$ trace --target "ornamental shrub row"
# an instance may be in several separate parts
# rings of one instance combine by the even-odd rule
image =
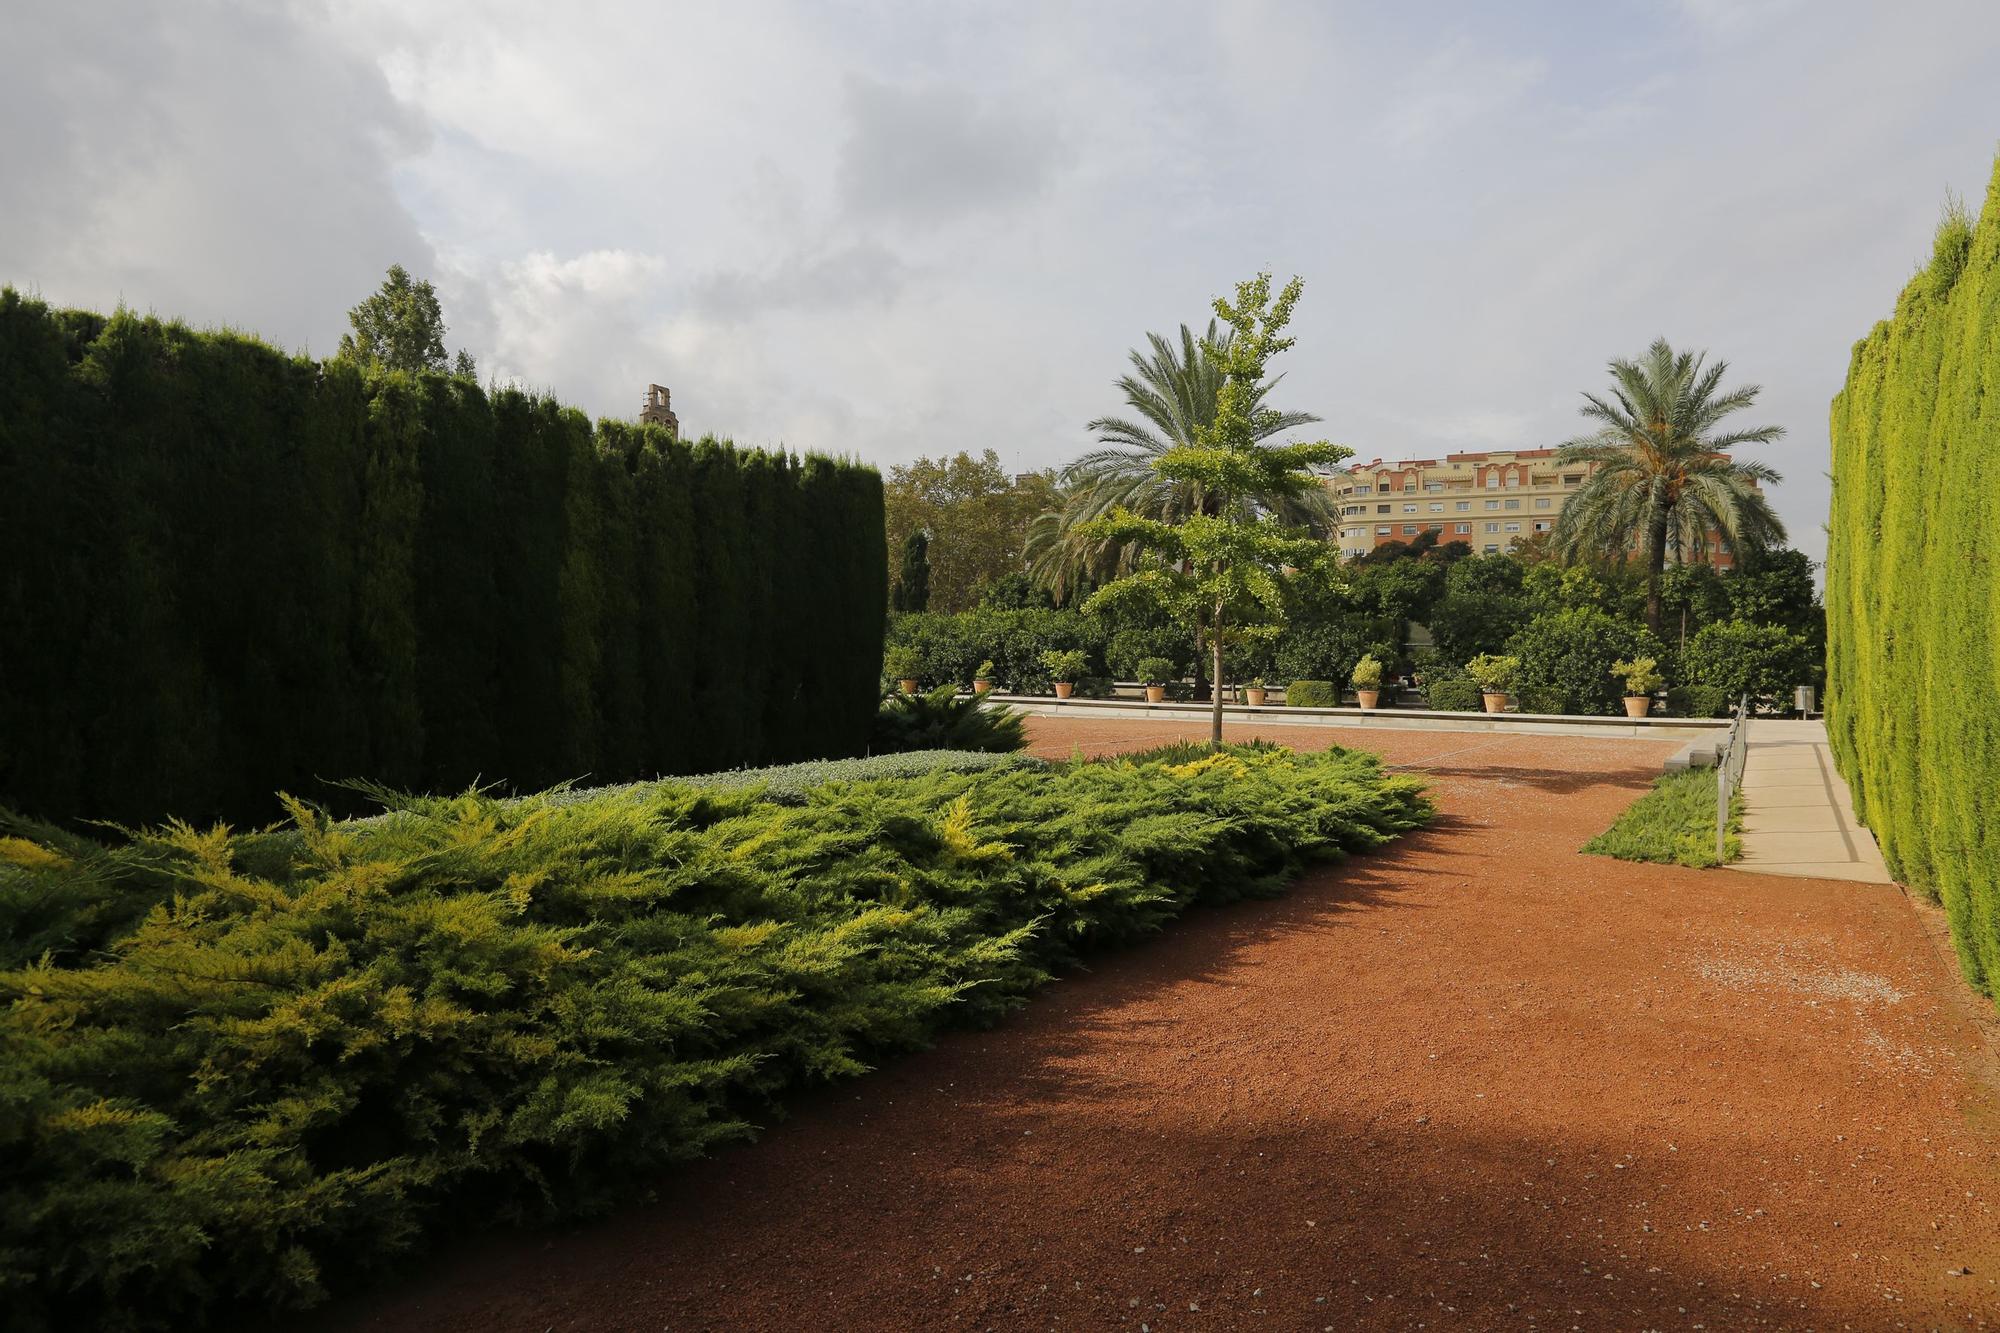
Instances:
[[[657,428],[588,420],[552,401],[439,376],[384,374],[287,355],[248,338],[136,317],[59,311],[0,290],[0,803],[55,817],[275,819],[273,788],[327,796],[319,781],[364,778],[406,789],[456,790],[476,780],[532,791],[570,777],[608,780],[861,752],[873,718],[884,606],[882,497],[878,475],[856,464],[681,443]]]
[[[1826,590],[1829,642],[1827,709],[1829,738],[1862,820],[1872,829],[1896,878],[1942,901],[1966,976],[2000,999],[2000,578],[1994,541],[2000,534],[2000,163],[1995,174],[1978,221],[1955,209],[1940,225],[1930,263],[1903,288],[1892,319],[1880,323],[1853,349],[1846,383],[1831,408],[1833,483]]]
[[[0,827],[0,1143],[0,1295],[10,1329],[176,1327],[309,1305],[460,1220],[545,1219],[595,1211],[646,1187],[660,1169],[748,1135],[790,1089],[860,1073],[892,1052],[925,1045],[945,1023],[991,1021],[1080,954],[1155,932],[1192,904],[1279,892],[1307,861],[1373,848],[1428,817],[1420,785],[1362,753],[1241,747],[1170,761],[1075,763],[824,784],[793,805],[670,781],[549,799],[415,798],[370,821],[334,823],[295,803],[293,828],[248,835],[170,825],[107,846],[49,827]]]

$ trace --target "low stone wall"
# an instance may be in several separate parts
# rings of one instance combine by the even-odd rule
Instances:
[[[1494,714],[1403,708],[1365,710],[1353,707],[1301,708],[1273,704],[1258,708],[1225,702],[1224,717],[1227,722],[1283,726],[1324,726],[1638,738],[1711,743],[1727,730],[1728,719],[1650,717],[1642,720],[1623,717],[1510,713]],[[1072,699],[1064,702],[1042,695],[1021,696],[996,693],[987,697],[1033,714],[1112,718],[1121,717],[1204,722],[1211,716],[1209,704],[1186,701],[1150,703],[1117,699]]]

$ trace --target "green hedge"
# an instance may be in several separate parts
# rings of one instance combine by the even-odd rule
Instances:
[[[861,1073],[891,1052],[925,1045],[947,1021],[991,1021],[1084,951],[1148,936],[1193,904],[1280,891],[1307,861],[1375,847],[1428,817],[1420,783],[1363,754],[1241,748],[1181,763],[1107,761],[831,784],[792,805],[670,781],[557,800],[420,799],[365,823],[327,824],[299,806],[295,829],[247,836],[168,827],[109,847],[48,828],[0,828],[0,1033],[0,1292],[11,1329],[188,1327],[214,1316],[310,1305],[449,1226],[578,1215],[648,1188],[660,1169],[747,1135],[790,1089]]]
[[[888,646],[913,651],[920,667],[918,678],[925,689],[948,684],[969,686],[980,663],[994,661],[1000,685],[1011,692],[1050,693],[1051,680],[1040,656],[1047,651],[1081,650],[1086,656],[1088,676],[1105,672],[1106,619],[1076,611],[1035,608],[1016,610],[982,607],[960,613],[913,613],[894,616],[887,630]]]
[[[1426,680],[1424,707],[1440,711],[1481,712],[1484,708],[1483,697],[1478,685],[1462,673],[1452,673],[1435,680]]]
[[[1285,693],[1285,705],[1295,707],[1330,708],[1340,705],[1341,690],[1332,680],[1301,679],[1290,682]]]
[[[585,774],[603,780],[860,752],[873,719],[884,600],[880,478],[859,464],[742,452],[712,440],[687,446],[655,428],[588,420],[551,401],[440,376],[381,374],[285,355],[251,339],[135,317],[62,312],[0,290],[0,802],[55,817],[264,821],[278,816],[273,788],[325,796],[320,780],[371,779],[404,789],[455,790],[476,779],[532,790]]]
[[[1941,224],[1931,262],[1902,290],[1892,319],[1879,324],[1853,350],[1846,384],[1831,407],[1833,490],[1825,596],[1829,644],[1827,710],[1829,736],[1862,820],[1873,830],[1896,878],[1942,901],[1965,973],[1973,984],[2000,999],[2000,579],[1995,544],[2000,535],[2000,163],[1977,223],[1958,213]]]

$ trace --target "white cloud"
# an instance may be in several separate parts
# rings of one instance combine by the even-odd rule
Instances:
[[[1019,468],[1060,463],[1088,444],[1082,423],[1117,405],[1111,383],[1146,332],[1205,320],[1207,300],[1262,265],[1308,278],[1280,404],[1319,412],[1327,434],[1369,456],[1559,442],[1575,430],[1578,394],[1657,335],[1709,349],[1767,388],[1759,415],[1790,427],[1777,502],[1800,544],[1817,554],[1825,502],[1825,417],[1851,342],[1882,314],[1923,250],[1946,187],[1980,199],[1994,143],[1990,72],[2000,65],[2000,9],[1986,0],[1928,0],[1914,12],[1853,0],[1633,7],[1329,7],[1275,0],[1216,8],[1174,0],[1143,12],[1070,6],[758,5],[341,0],[285,6],[194,0],[183,6],[16,6],[0,117],[36,132],[0,137],[0,278],[75,304],[132,303],[330,349],[348,308],[396,261],[438,278],[453,333],[490,370],[601,413],[632,414],[646,382],[668,383],[690,428],[889,462],[989,444]]]

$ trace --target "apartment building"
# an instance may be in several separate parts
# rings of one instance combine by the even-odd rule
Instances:
[[[1428,529],[1436,531],[1438,544],[1465,541],[1477,555],[1501,553],[1539,533],[1549,532],[1568,497],[1580,489],[1591,467],[1581,464],[1557,467],[1555,449],[1453,453],[1440,459],[1355,463],[1327,482],[1340,509],[1339,546],[1347,558],[1365,554],[1387,541],[1411,541]],[[1727,553],[1718,551],[1712,561],[1719,568],[1733,563]]]
[[[1589,469],[1582,465],[1557,469],[1554,449],[1449,454],[1440,459],[1355,463],[1328,482],[1340,509],[1339,545],[1347,558],[1361,555],[1388,541],[1411,541],[1427,529],[1436,529],[1438,542],[1464,541],[1477,553],[1499,553],[1537,532],[1549,531],[1567,496],[1579,489]]]

